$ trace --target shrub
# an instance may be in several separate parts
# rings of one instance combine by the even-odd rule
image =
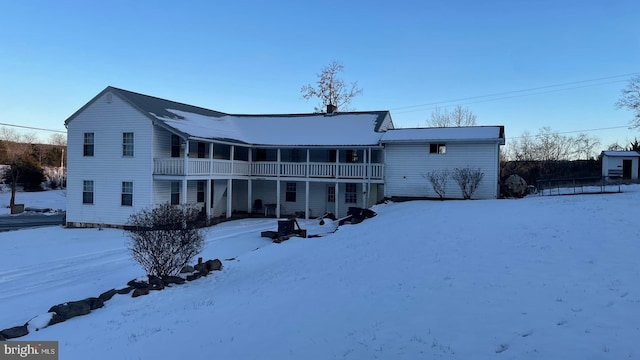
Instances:
[[[462,194],[464,199],[470,199],[473,195],[477,189],[484,176],[480,169],[472,169],[469,167],[464,168],[455,168],[453,172],[452,177],[460,187]]]
[[[448,170],[444,169],[445,170],[434,170],[426,174],[427,179],[428,179],[437,195],[442,199],[445,197],[446,188],[446,184],[450,174]]]
[[[134,260],[138,262],[149,275],[160,276],[177,275],[181,269],[191,261],[197,254],[201,252],[204,244],[204,230],[198,222],[199,211],[195,207],[186,205],[177,206],[166,203],[150,209],[145,209],[130,216],[127,231],[130,238],[128,246]]]

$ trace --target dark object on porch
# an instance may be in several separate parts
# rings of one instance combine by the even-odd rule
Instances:
[[[262,210],[263,206],[263,204],[262,199],[256,199],[255,198],[254,203],[252,208],[253,212],[257,212]]]
[[[272,213],[274,217],[275,215],[276,217],[276,212],[277,204],[266,204],[264,205],[265,213],[264,212],[265,217],[270,216]]]

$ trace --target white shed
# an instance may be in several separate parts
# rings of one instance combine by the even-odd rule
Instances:
[[[640,153],[636,151],[602,151],[602,176],[609,179],[611,178],[636,179],[640,178],[640,169],[639,165]]]
[[[420,197],[431,198],[438,197],[426,177],[427,173],[436,170],[445,170],[452,171],[457,168],[480,169],[484,176],[473,198],[483,199],[497,198],[499,194],[500,162],[499,164],[500,145],[505,145],[504,126],[475,126],[471,127],[394,129],[388,130],[382,137],[381,142],[384,146],[385,162],[385,197]],[[461,190],[453,179],[448,179],[445,198],[462,198]]]

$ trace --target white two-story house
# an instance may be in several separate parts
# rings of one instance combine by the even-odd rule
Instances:
[[[455,131],[447,133],[447,139],[430,137],[428,129],[395,130],[389,111],[355,112],[320,114],[253,115],[232,115],[111,87],[107,87],[65,121],[68,132],[67,225],[73,227],[102,225],[121,226],[126,224],[131,214],[160,203],[196,205],[208,219],[253,214],[281,217],[294,215],[309,218],[331,212],[339,216],[345,215],[349,207],[369,207],[387,196],[402,196],[401,184],[409,173],[426,173],[431,153],[414,149],[430,149],[430,143],[448,144],[447,153],[432,159],[442,165],[450,153],[451,165],[481,165],[490,176],[486,177],[478,198],[497,198],[499,145],[504,144],[503,127],[460,128],[462,137],[457,138]],[[412,185],[411,196],[430,196],[427,180]],[[459,151],[467,151],[474,164],[466,164],[465,155]],[[386,147],[394,150],[390,157],[385,155]],[[397,167],[399,161],[415,165]]]

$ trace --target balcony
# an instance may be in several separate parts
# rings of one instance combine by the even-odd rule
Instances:
[[[190,176],[197,175],[255,177],[284,177],[358,179],[364,179],[369,178],[382,181],[384,165],[379,163],[366,164],[360,163],[278,162],[252,162],[237,160],[205,159],[188,159],[186,174],[183,158],[156,158],[154,162],[154,175],[173,175]]]

